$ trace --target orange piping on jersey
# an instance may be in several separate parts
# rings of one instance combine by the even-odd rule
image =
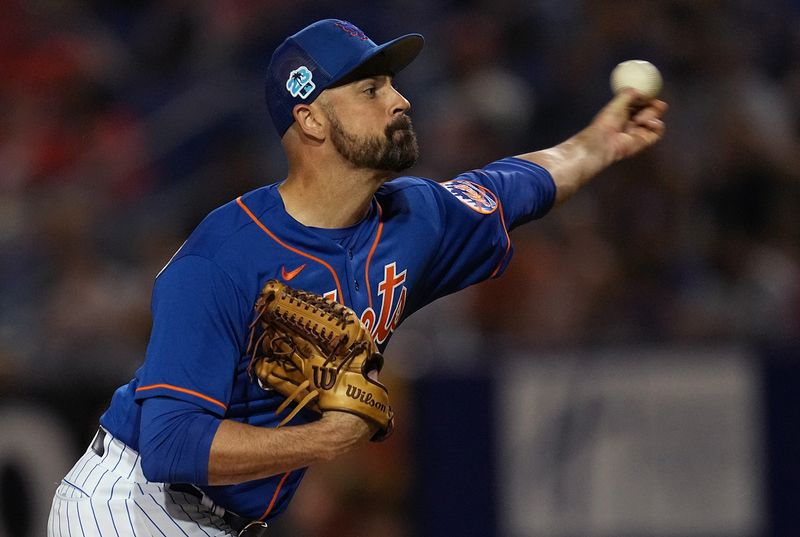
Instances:
[[[280,491],[284,483],[291,472],[289,471],[284,474],[280,481],[266,510],[262,516],[257,520],[262,521],[266,519],[266,518],[272,510],[277,499]]]
[[[507,257],[509,253],[511,246],[511,242],[508,230],[504,220],[504,215],[502,205],[498,197],[495,195],[499,209],[500,216],[502,225],[506,236],[507,242],[506,252],[501,259],[497,266],[493,272],[489,277],[493,279],[498,272],[504,261]]]
[[[372,256],[379,242],[382,232],[383,223],[382,218],[382,207],[376,202],[378,209],[379,225],[376,233],[376,237],[367,257],[365,269],[365,277],[369,304],[369,308],[372,309],[372,299],[370,287],[369,268]]]
[[[154,384],[137,388],[136,392],[144,391],[163,388],[191,395],[212,403],[219,406],[224,410],[227,410],[227,406],[219,401],[210,397],[189,389],[179,387],[167,384]]]
[[[289,250],[297,254],[312,260],[323,265],[329,270],[335,281],[340,302],[344,304],[342,289],[337,275],[334,269],[325,261],[291,246],[283,242],[266,227],[249,209],[244,203],[240,196],[236,200],[238,204],[247,215],[269,236],[280,245]]]

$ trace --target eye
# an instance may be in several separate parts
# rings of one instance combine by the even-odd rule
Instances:
[[[364,88],[363,92],[369,96],[371,97],[375,95],[377,90],[375,86],[371,85]]]

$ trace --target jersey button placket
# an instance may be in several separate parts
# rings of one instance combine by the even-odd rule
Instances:
[[[360,288],[357,278],[354,278],[353,281],[354,290],[358,292]],[[351,248],[347,248],[347,253],[349,261],[353,261],[353,253]],[[352,264],[350,264],[351,270],[352,268]]]
[[[347,273],[349,280],[351,284],[350,288],[352,292],[359,292],[361,287],[358,280],[354,266],[353,260],[354,256],[353,251],[351,247],[343,248],[345,256],[344,261],[347,268]]]

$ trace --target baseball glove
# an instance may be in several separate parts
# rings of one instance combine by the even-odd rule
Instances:
[[[256,317],[251,325],[248,349],[251,358],[248,368],[251,379],[255,376],[262,388],[271,389],[287,397],[275,412],[279,415],[293,402],[298,403],[277,427],[283,426],[303,408],[309,408],[320,413],[331,410],[349,412],[375,423],[381,428],[371,440],[376,441],[385,439],[393,429],[393,416],[386,387],[376,379],[383,365],[383,357],[378,351],[369,332],[352,309],[312,293],[294,289],[276,280],[271,280],[266,283],[255,305]]]

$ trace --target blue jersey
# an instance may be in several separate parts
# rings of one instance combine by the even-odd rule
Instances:
[[[376,192],[367,215],[358,224],[342,229],[309,228],[294,220],[286,211],[276,183],[250,192],[210,213],[156,278],[152,300],[153,325],[145,361],[130,383],[118,389],[100,423],[131,448],[139,450],[140,400],[155,396],[167,396],[196,404],[217,417],[265,427],[275,427],[279,421],[273,412],[284,398],[253,383],[246,372],[250,357],[245,353],[255,300],[268,279],[279,279],[293,287],[324,295],[353,308],[367,326],[382,351],[395,328],[411,313],[438,298],[502,273],[513,252],[508,230],[524,222],[544,215],[553,206],[556,188],[548,172],[533,163],[509,157],[442,183],[415,177],[401,177],[387,183]],[[245,517],[267,520],[285,509],[304,474],[299,470],[233,486],[200,486],[216,503]],[[312,412],[301,412],[291,424],[300,424],[317,418]]]

